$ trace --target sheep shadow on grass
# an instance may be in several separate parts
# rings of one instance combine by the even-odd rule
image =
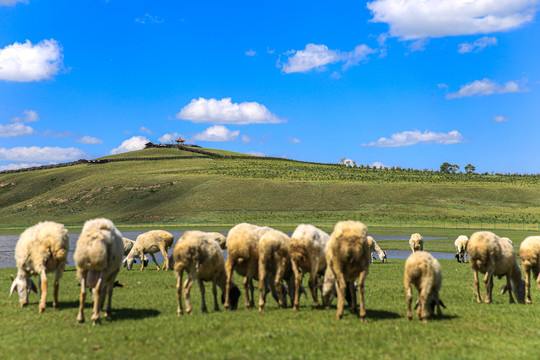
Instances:
[[[119,308],[115,308],[113,305],[111,320],[120,320],[141,319],[160,316],[161,312],[154,309],[143,309],[125,308],[127,307]],[[71,309],[79,309],[79,301],[59,301],[58,310]],[[84,307],[85,311],[91,312],[93,306],[93,302],[85,302]],[[47,307],[52,310],[52,302],[47,303]]]

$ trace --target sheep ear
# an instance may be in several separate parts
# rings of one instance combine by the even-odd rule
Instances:
[[[505,294],[508,290],[508,289],[507,285],[503,285],[501,288],[501,294]]]
[[[446,307],[442,301],[443,300],[439,299],[439,305],[442,306],[445,310],[446,308]]]
[[[418,299],[415,304],[414,310],[415,308],[415,311],[418,307],[419,303]]]
[[[13,280],[13,281],[10,292],[10,297],[11,297],[13,293],[17,288],[17,281]]]

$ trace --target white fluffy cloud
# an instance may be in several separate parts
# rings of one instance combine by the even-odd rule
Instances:
[[[252,138],[250,136],[246,135],[241,135],[241,139],[243,144],[249,144],[252,140]]]
[[[145,134],[149,135],[152,134],[152,131],[144,126],[141,126],[139,130],[139,132]]]
[[[267,123],[268,124],[276,124],[286,122],[269,111],[264,105],[254,102],[232,103],[231,98],[225,98],[221,100],[200,98],[194,99],[179,112],[176,116],[177,119],[182,119],[191,121],[195,123],[232,124],[236,125],[259,124]]]
[[[0,49],[0,80],[23,82],[29,82],[50,79],[59,72],[62,67],[63,56],[61,47],[55,39],[44,40],[34,45],[28,40],[22,44],[17,42]]]
[[[257,54],[257,52],[251,49],[245,52],[246,57],[247,56],[256,56]]]
[[[367,4],[368,9],[372,10],[373,16],[372,22],[388,23],[390,35],[405,40],[412,40],[429,37],[440,37],[461,35],[484,34],[512,30],[532,21],[534,17],[538,0],[391,0],[376,0]]]
[[[104,141],[100,139],[95,137],[89,136],[88,135],[76,140],[78,142],[84,144],[102,144],[103,142]]]
[[[371,164],[371,167],[381,169],[386,168],[390,168],[389,166],[382,164],[384,163],[379,162],[375,162]]]
[[[255,151],[251,151],[246,154],[260,157],[267,157],[268,155],[267,153]]]
[[[301,143],[301,140],[297,138],[287,137],[287,141],[288,141],[295,144]]]
[[[508,118],[507,118],[503,116],[499,115],[500,116],[494,116],[493,119],[495,122],[504,122],[508,121]]]
[[[361,146],[384,147],[398,147],[415,145],[420,143],[431,144],[441,144],[446,145],[460,143],[465,141],[463,137],[459,132],[455,130],[448,133],[437,133],[426,130],[423,133],[417,130],[412,131],[405,131],[400,133],[392,134],[390,138],[383,137],[374,142],[361,144]]]
[[[143,17],[134,19],[136,20],[134,21],[141,24],[161,24],[165,22],[166,21],[162,18],[157,16],[153,16],[147,13],[143,16]]]
[[[162,136],[163,137],[158,138],[158,141],[161,143],[169,143],[173,141],[179,139],[177,138],[182,137],[179,133],[175,132],[173,133],[167,133]]]
[[[4,138],[20,136],[29,135],[34,133],[36,131],[31,127],[23,124],[19,122],[16,122],[11,124],[5,125],[0,125],[0,138]]]
[[[307,44],[305,49],[296,51],[292,50],[285,54],[288,55],[287,62],[283,64],[282,69],[284,73],[294,73],[299,72],[304,73],[313,70],[322,71],[326,70],[326,65],[340,62],[344,62],[343,69],[345,72],[349,67],[358,65],[362,61],[366,60],[370,54],[377,52],[364,44],[356,46],[354,50],[349,52],[342,52],[338,50],[334,50],[330,49],[325,45]]]
[[[34,167],[42,165],[43,164],[33,163],[12,163],[10,164],[4,165],[0,165],[0,171],[11,170],[15,170],[25,168]]]
[[[54,147],[40,147],[35,146],[31,147],[16,147],[7,149],[5,148],[0,148],[0,161],[18,161],[38,163],[53,163],[77,160],[84,157],[85,153],[81,150],[73,147],[68,148]]]
[[[193,140],[203,141],[222,142],[235,141],[239,135],[239,131],[232,131],[221,125],[215,125],[208,128],[202,132],[193,136]]]
[[[122,142],[122,144],[118,147],[111,150],[110,154],[112,155],[126,152],[140,150],[144,148],[146,143],[150,142],[149,141],[146,137],[140,136],[135,136]]]
[[[515,81],[509,81],[503,85],[499,85],[499,84],[489,79],[486,78],[482,80],[476,80],[470,83],[463,85],[458,92],[447,94],[445,98],[450,99],[475,96],[483,96],[495,94],[514,93],[518,92],[527,91],[528,89],[522,87]]]
[[[458,51],[458,52],[462,54],[472,52],[479,52],[483,50],[485,48],[489,46],[497,45],[497,38],[493,37],[488,37],[486,36],[476,40],[472,43],[467,42],[459,44]]]

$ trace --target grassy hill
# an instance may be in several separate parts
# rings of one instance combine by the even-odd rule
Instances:
[[[92,217],[105,216],[118,223],[209,222],[235,223],[241,221],[265,222],[270,221],[331,221],[347,218],[375,221],[471,222],[522,223],[536,223],[540,221],[540,176],[443,174],[436,172],[396,169],[351,168],[338,165],[308,163],[288,160],[260,158],[219,150],[201,149],[229,157],[219,158],[180,150],[175,148],[153,148],[101,158],[101,160],[124,158],[176,158],[172,159],[119,161],[97,164],[78,164],[73,166],[16,173],[0,173],[0,225],[24,225],[46,219],[75,224]]]

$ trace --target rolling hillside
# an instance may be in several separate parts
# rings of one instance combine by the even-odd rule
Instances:
[[[316,164],[280,159],[259,158],[220,150],[206,149],[201,150],[225,156],[220,157],[183,151],[175,148],[162,149],[152,148],[98,159],[114,161],[96,164],[82,163],[71,166],[16,173],[0,173],[0,225],[12,224],[23,225],[46,219],[70,223],[80,223],[89,218],[103,216],[119,223],[146,223],[187,221],[262,222],[269,219],[297,222],[313,219],[332,219],[351,218],[376,220],[393,219],[403,220],[537,223],[540,219],[540,180],[539,176],[459,174],[453,175],[410,170],[353,168],[329,164]],[[117,161],[120,157],[132,161]]]

